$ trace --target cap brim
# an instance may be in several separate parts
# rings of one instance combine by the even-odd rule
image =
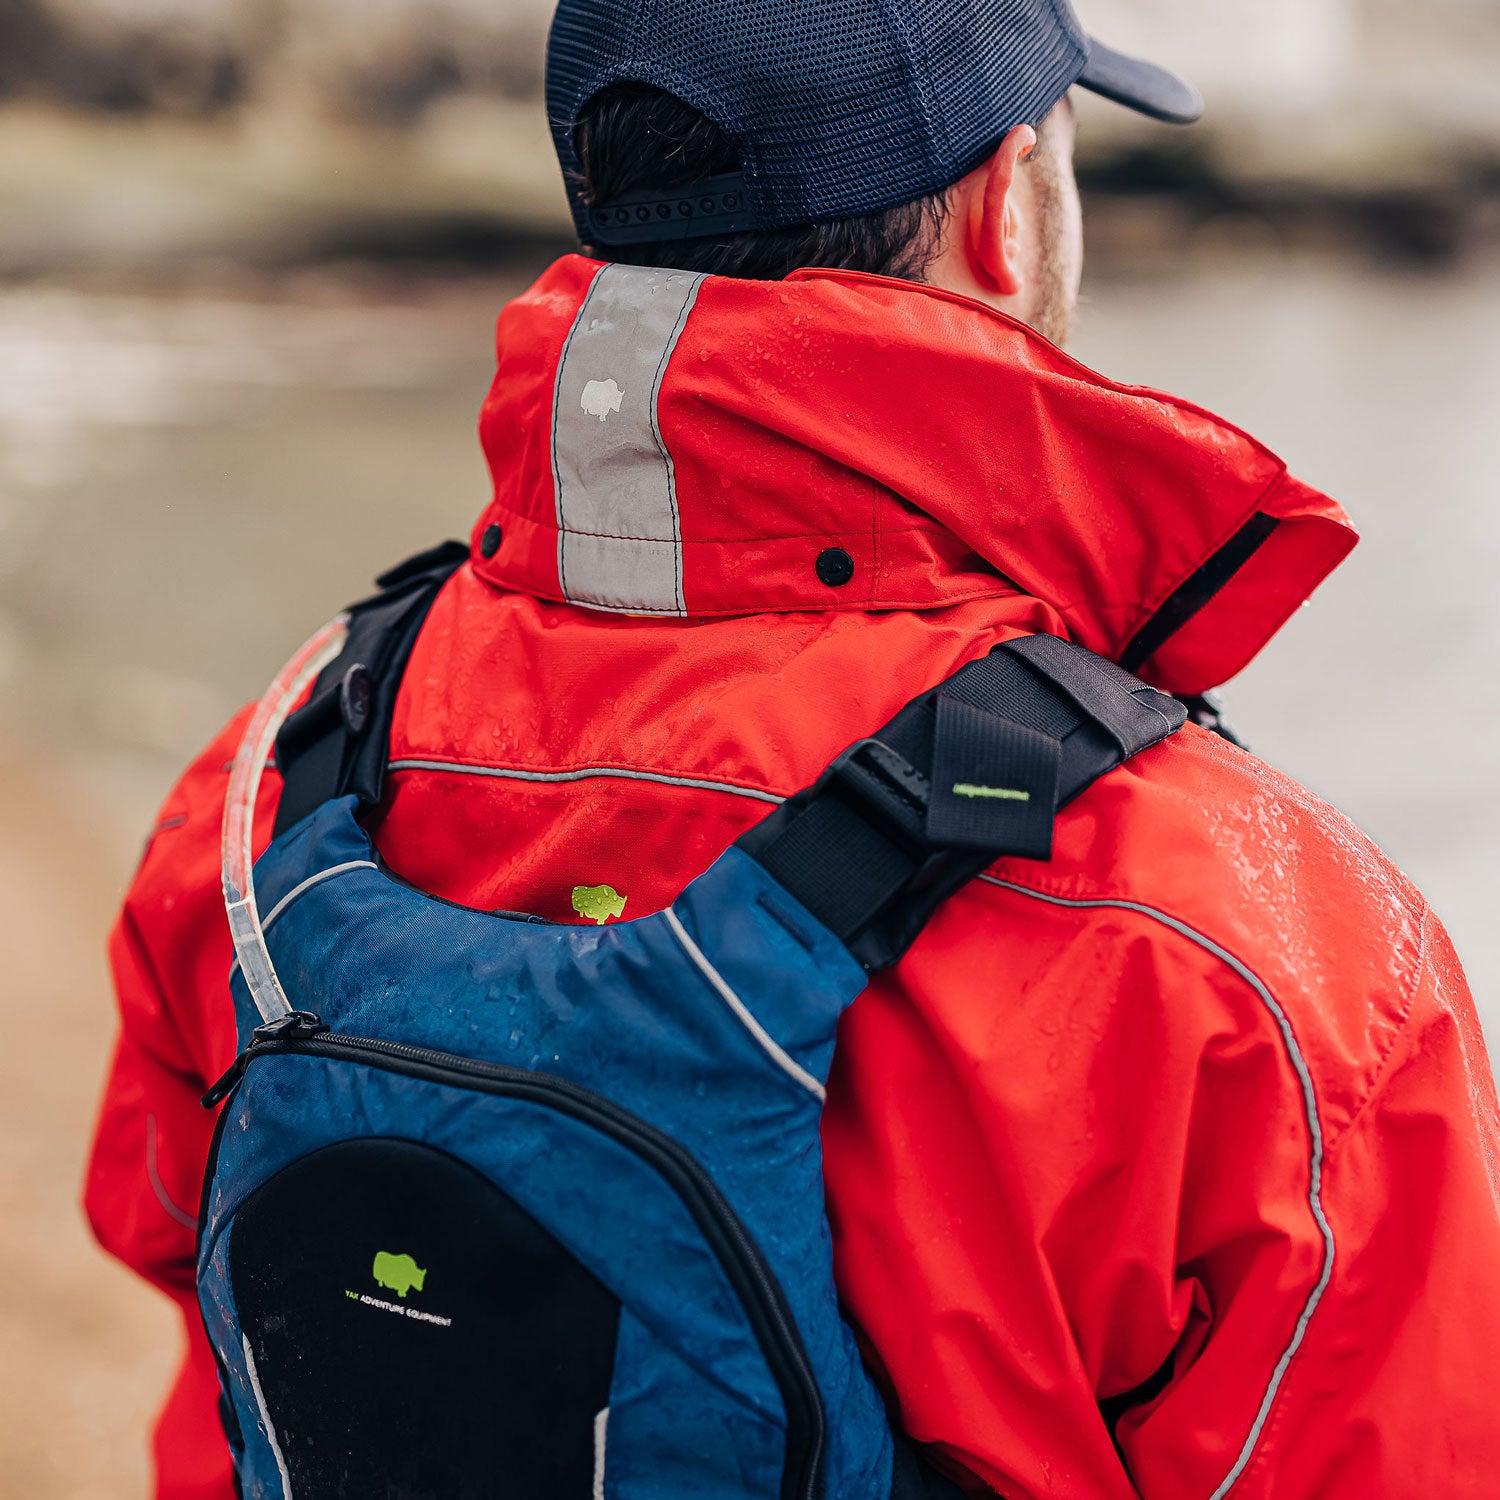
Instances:
[[[1204,111],[1204,100],[1194,87],[1160,66],[1125,55],[1089,37],[1089,54],[1078,84],[1106,98],[1158,120],[1175,124],[1191,124],[1200,119]]]

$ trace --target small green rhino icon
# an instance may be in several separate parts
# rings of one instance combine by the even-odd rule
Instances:
[[[426,1271],[418,1266],[411,1256],[406,1254],[395,1254],[382,1251],[376,1253],[373,1265],[373,1277],[379,1286],[395,1292],[404,1299],[412,1288],[423,1291]]]
[[[612,886],[606,884],[595,886],[577,886],[572,890],[572,908],[581,915],[592,920],[598,925],[602,925],[611,917],[620,918],[628,898],[619,894]]]

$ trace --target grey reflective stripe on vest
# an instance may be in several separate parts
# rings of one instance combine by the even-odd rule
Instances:
[[[247,1373],[255,1400],[261,1427],[266,1437],[280,1476],[282,1500],[294,1500],[288,1468],[266,1401],[248,1336],[242,1333],[242,1347]]]
[[[1332,1278],[1336,1251],[1335,1240],[1321,1201],[1324,1141],[1311,1073],[1285,1011],[1262,980],[1228,950],[1176,918],[1150,906],[1128,900],[1104,898],[1068,898],[1046,894],[990,875],[981,875],[980,881],[1042,903],[1070,909],[1115,909],[1138,913],[1171,929],[1221,961],[1251,988],[1276,1024],[1302,1096],[1310,1140],[1310,1184],[1307,1202],[1325,1248],[1322,1269],[1300,1312],[1291,1337],[1270,1375],[1254,1419],[1235,1462],[1207,1500],[1225,1500],[1253,1457],[1289,1365],[1304,1338],[1311,1319]]]
[[[727,982],[687,931],[672,907],[666,907],[663,914],[676,940],[711,988],[724,1002],[772,1062],[791,1080],[814,1097],[821,1105],[826,1099],[825,1087],[793,1059],[765,1029],[751,1010]]]
[[[378,865],[372,860],[352,860],[323,869],[306,878],[277,902],[262,924],[262,931],[268,931],[291,905],[310,889],[327,880],[356,869],[378,869]]]
[[[659,428],[657,408],[662,381],[704,277],[680,271],[609,265],[598,273],[571,329],[559,366],[554,393],[552,453],[559,535],[558,573],[564,598],[593,607],[633,613],[679,615],[684,613],[681,541],[674,466]]]

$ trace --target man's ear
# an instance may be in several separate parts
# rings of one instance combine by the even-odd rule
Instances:
[[[1020,125],[1010,131],[993,154],[966,180],[965,256],[970,274],[984,291],[997,298],[1016,297],[1024,289],[1027,263],[1025,244],[1029,198],[1017,178],[1021,164],[1037,145],[1037,133],[1031,125]]]

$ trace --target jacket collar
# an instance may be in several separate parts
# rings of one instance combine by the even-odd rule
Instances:
[[[1357,541],[1340,506],[1291,477],[1277,456],[1235,427],[1181,399],[1104,380],[1013,319],[950,293],[860,273],[816,270],[773,284],[612,265],[568,255],[500,315],[497,373],[480,422],[495,495],[472,534],[478,574],[504,588],[626,614],[705,616],[795,610],[929,608],[1024,591],[1057,609],[1075,639],[1176,692],[1199,692],[1240,671]]]

